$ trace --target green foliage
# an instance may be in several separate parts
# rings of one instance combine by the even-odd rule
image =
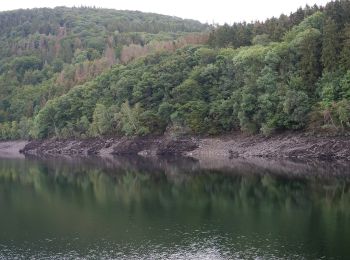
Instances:
[[[205,131],[211,134],[217,134],[230,131],[239,129],[239,124],[237,116],[235,109],[234,99],[232,98],[226,100],[216,100],[210,104],[210,109],[208,115],[207,123],[209,127]]]
[[[79,121],[78,121],[76,126],[78,131],[81,133],[86,134],[87,134],[90,126],[90,123],[87,117],[86,116],[82,116]]]
[[[33,126],[33,122],[30,118],[26,118],[24,117],[19,121],[18,128],[18,134],[20,139],[28,140],[29,139],[32,137],[32,133],[31,133]]]
[[[149,133],[149,128],[143,125],[142,115],[144,111],[141,107],[140,103],[135,104],[132,108],[127,101],[121,105],[121,110],[118,116],[122,124],[122,132],[126,135],[130,136],[137,135],[145,135]]]
[[[307,85],[306,90],[311,91],[312,86],[314,85],[320,75],[321,71],[320,64],[320,44],[321,34],[319,30],[313,28],[305,31],[299,34],[300,39],[298,39],[299,43],[297,47],[300,54],[300,61],[299,65],[300,73],[303,78],[303,80]]]
[[[349,70],[350,66],[350,23],[348,24],[346,24],[342,32],[342,36],[343,40],[341,45],[342,47],[340,56],[341,62],[340,66],[344,69],[342,70]]]
[[[235,23],[231,26],[226,24],[217,28],[211,32],[209,39],[209,44],[213,47],[226,47],[230,46],[237,48],[244,46],[257,45],[266,45],[272,41],[281,41],[286,33],[290,34],[289,38],[294,38],[296,33],[299,31],[304,31],[305,27],[309,27],[320,28],[320,24],[322,21],[322,13],[319,12],[320,8],[316,5],[312,7],[307,7],[304,9],[299,9],[295,12],[290,14],[290,16],[282,15],[278,18],[274,18],[268,19],[264,22],[257,21],[253,23]],[[312,15],[311,19],[303,19],[308,17]],[[289,31],[293,28],[292,33]]]
[[[308,97],[307,94],[301,91],[295,91],[291,90],[286,93],[286,96],[283,105],[283,110],[287,116],[286,123],[285,121],[286,128],[293,129],[301,129],[306,126],[306,125],[308,121],[308,113],[310,110],[310,102]]]
[[[194,133],[204,133],[207,129],[206,118],[208,111],[208,106],[205,102],[201,101],[191,101],[179,107],[176,113],[177,114],[172,117],[175,122],[179,122],[184,125],[190,128],[193,132]]]
[[[270,37],[268,34],[262,34],[260,35],[256,35],[252,40],[252,44],[255,45],[267,45],[271,42]]]
[[[335,23],[332,19],[328,18],[325,22],[323,32],[322,54],[322,58],[321,56],[323,66],[325,71],[334,71],[337,69],[338,59],[337,61],[337,56],[339,52],[339,37],[336,24]]]
[[[58,119],[57,107],[56,107],[58,103],[57,102],[56,100],[51,100],[46,103],[45,109],[41,110],[37,116],[36,116],[34,121],[35,135],[36,138],[44,138],[55,135],[59,135],[59,131],[58,124],[61,124]]]
[[[26,51],[22,55],[8,54],[0,48],[0,132],[1,139],[59,137],[63,138],[108,135],[123,135],[132,136],[164,133],[165,131],[177,134],[219,134],[236,131],[269,135],[282,130],[349,131],[350,69],[349,60],[350,10],[344,1],[335,1],[322,8],[316,7],[301,9],[287,17],[269,19],[264,23],[224,25],[211,33],[208,46],[188,45],[182,48],[173,48],[177,43],[172,41],[181,35],[173,32],[182,21],[183,31],[199,29],[194,22],[169,19],[170,23],[163,24],[164,17],[159,17],[160,21],[146,24],[123,21],[126,16],[146,21],[155,15],[142,14],[139,18],[134,17],[135,13],[88,9],[54,9],[47,12],[60,13],[64,20],[57,21],[53,18],[52,27],[43,27],[40,33],[33,32],[33,24],[19,24],[15,21],[6,22],[7,26],[0,27],[8,41],[0,41],[0,45],[7,51],[11,46],[13,32],[19,40],[26,36],[23,45],[34,44],[34,48]],[[150,46],[157,46],[159,39],[171,40],[161,51],[148,55],[144,51]],[[132,57],[138,50],[142,57],[123,65],[114,64],[121,56]],[[343,18],[336,17],[333,11],[335,4]],[[45,31],[56,40],[49,41],[46,36],[40,35]],[[86,17],[80,20],[68,15],[79,11],[78,17]],[[157,33],[163,28],[168,28],[167,32]],[[91,22],[93,17],[102,23]],[[114,21],[115,15],[124,17]],[[122,45],[129,45],[126,52]],[[27,12],[19,14],[26,16]]]
[[[350,70],[347,71],[347,72],[342,79],[341,78],[340,85],[341,97],[345,99],[350,100]]]
[[[147,52],[166,50],[168,45],[173,42],[177,46],[170,45],[172,51],[191,42],[195,43],[196,37],[203,36],[203,40],[208,26],[199,22],[161,15],[137,12],[90,8],[73,8],[59,7],[52,9],[45,8],[28,10],[18,10],[7,12],[0,12],[0,122],[20,121],[23,116],[33,117],[43,108],[48,100],[61,96],[66,93],[75,86],[86,83],[107,70],[113,65],[122,62],[122,56],[127,54],[127,46],[132,45]],[[134,59],[146,53],[128,54]],[[66,134],[71,133],[67,128]]]
[[[95,110],[94,110],[93,114],[91,127],[91,131],[94,136],[103,135],[107,134],[112,132],[113,128],[113,123],[114,115],[102,104],[96,104]],[[85,128],[87,123],[86,119],[88,119],[86,117],[82,117],[80,121],[80,125],[84,128]]]

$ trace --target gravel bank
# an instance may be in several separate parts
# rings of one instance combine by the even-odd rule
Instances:
[[[254,157],[275,158],[312,159],[325,160],[350,160],[350,137],[324,137],[308,136],[304,134],[290,134],[276,135],[271,137],[255,136],[245,136],[238,134],[235,135],[212,138],[188,137],[174,138],[162,136],[158,137],[130,138],[101,138],[81,140],[57,140],[53,139],[29,142],[22,150],[23,154],[32,155],[98,155],[102,156],[111,155],[140,155],[145,156],[168,155],[183,155],[193,157],[198,159],[211,157],[222,158],[250,158]]]

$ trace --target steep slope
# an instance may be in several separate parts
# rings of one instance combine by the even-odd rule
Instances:
[[[24,118],[19,123],[5,124],[1,126],[3,139],[15,136],[39,138],[58,137],[66,138],[75,137],[81,138],[105,135],[125,135],[129,136],[167,133],[173,135],[190,134],[219,134],[240,131],[247,133],[261,133],[268,135],[278,132],[299,130],[337,134],[346,134],[350,128],[350,26],[348,22],[350,15],[349,1],[335,1],[322,8],[313,11],[273,41],[272,34],[254,35],[255,40],[237,48],[232,44],[228,44],[226,48],[213,48],[209,46],[189,46],[173,51],[160,52],[143,57],[124,65],[119,64],[92,80],[72,88],[66,94],[50,99],[43,108],[34,113],[34,120]],[[341,14],[338,18],[335,13]]]
[[[98,75],[115,64],[129,62],[133,59],[160,50],[173,50],[189,43],[200,43],[207,40],[206,32],[208,26],[195,21],[155,14],[129,11],[119,11],[106,9],[86,8],[73,8],[60,7],[52,9],[19,10],[0,13],[0,122],[13,121],[19,121],[23,116],[32,117],[43,107],[48,100],[66,93],[73,86],[85,83]]]

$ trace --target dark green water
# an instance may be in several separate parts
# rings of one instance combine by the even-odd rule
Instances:
[[[0,259],[202,259],[350,259],[350,170],[347,165],[309,164],[282,162],[257,162],[232,161],[232,167],[216,162],[200,162],[184,159],[146,159],[134,158],[98,159],[91,158],[63,160],[0,159]]]

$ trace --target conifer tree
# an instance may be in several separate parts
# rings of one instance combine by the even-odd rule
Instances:
[[[334,21],[330,18],[329,18],[325,21],[323,34],[322,51],[322,55],[321,59],[322,63],[323,66],[326,71],[331,72],[335,70],[337,66],[339,47],[339,39],[337,31],[337,27]]]
[[[341,55],[341,66],[345,71],[350,70],[350,24],[347,24],[344,29],[342,34],[343,36],[343,41]]]

